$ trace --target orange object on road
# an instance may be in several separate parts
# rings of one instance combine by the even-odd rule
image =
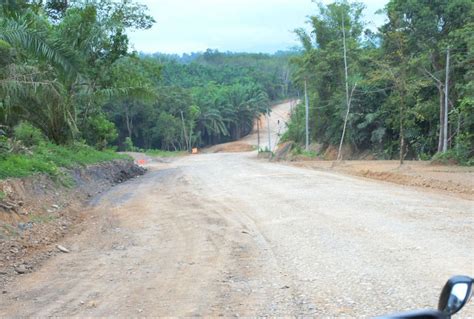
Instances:
[[[146,164],[146,160],[145,159],[141,159],[136,161],[137,163],[137,164],[141,165],[145,165]]]
[[[198,152],[198,148],[192,148],[192,154],[197,154]]]

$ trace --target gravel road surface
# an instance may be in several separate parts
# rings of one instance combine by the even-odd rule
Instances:
[[[150,171],[144,176],[122,184],[94,199],[86,214],[86,221],[60,244],[71,252],[55,256],[35,272],[18,276],[0,296],[0,316],[252,316],[283,315],[355,317],[372,316],[412,309],[435,307],[442,285],[452,274],[474,275],[474,201],[440,194],[426,193],[412,188],[329,172],[311,170],[257,160],[255,152],[205,154],[183,157],[170,162],[154,161],[148,164]],[[461,314],[474,317],[474,304],[469,304]]]

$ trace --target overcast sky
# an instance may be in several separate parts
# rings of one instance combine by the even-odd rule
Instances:
[[[135,31],[130,34],[130,42],[136,50],[151,53],[156,52],[179,53],[203,51],[209,48],[221,51],[272,53],[276,51],[289,49],[299,44],[291,30],[300,27],[305,27],[308,15],[315,14],[317,6],[310,0],[137,0],[147,5],[151,14],[157,22],[152,29],[143,31]],[[383,8],[388,0],[361,0],[366,5],[365,20],[370,28],[374,30],[384,22],[384,16],[374,14],[379,9]],[[322,1],[327,4],[333,1]]]

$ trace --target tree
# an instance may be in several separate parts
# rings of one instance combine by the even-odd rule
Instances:
[[[465,164],[473,154],[472,79],[471,73],[473,43],[472,26],[474,8],[472,1],[458,0],[417,1],[391,0],[382,13],[386,13],[389,21],[376,32],[362,29],[364,25],[361,20],[362,4],[343,1],[328,5],[318,4],[318,13],[310,17],[311,33],[297,31],[303,50],[300,56],[292,59],[296,69],[294,73],[294,83],[303,83],[302,79],[307,78],[311,108],[310,125],[313,139],[327,147],[340,143],[340,134],[347,122],[347,141],[355,152],[370,150],[379,158],[428,158],[448,146],[455,148],[448,155],[453,154]],[[347,94],[353,90],[345,90],[341,83],[345,83],[343,48],[340,33],[341,20],[345,22],[348,74],[348,87],[354,87],[353,94]],[[449,81],[446,81],[446,50],[449,46],[451,61],[449,69]],[[344,100],[351,101],[349,114],[347,106],[343,110]],[[444,94],[449,88],[449,100]],[[300,127],[289,123],[292,128]],[[296,115],[293,120],[301,120]]]
[[[0,7],[0,24],[2,31],[0,38],[9,58],[4,59],[0,75],[0,97],[3,116],[12,126],[19,120],[26,119],[38,126],[55,142],[64,143],[81,137],[80,131],[90,126],[87,121],[100,115],[105,96],[112,97],[112,84],[108,80],[109,66],[121,57],[128,54],[128,40],[124,32],[126,28],[146,28],[154,21],[145,12],[146,7],[125,0],[119,3],[110,1],[92,2],[76,2],[68,6],[60,6],[52,1],[47,1],[44,8],[41,2],[9,1]],[[46,17],[45,10],[53,9],[60,14],[54,18],[54,24]],[[125,92],[124,87],[115,92]]]
[[[313,114],[317,112],[317,116],[311,116],[310,125],[313,139],[326,144],[335,144],[339,142],[338,136],[343,129],[348,104],[344,102],[345,91],[343,83],[345,83],[344,52],[341,29],[341,20],[343,16],[348,37],[346,42],[347,58],[352,68],[353,76],[347,79],[349,86],[353,86],[354,79],[358,77],[358,58],[361,47],[360,39],[362,34],[363,26],[361,19],[363,5],[359,3],[350,3],[344,1],[328,5],[318,4],[318,14],[310,17],[309,22],[312,29],[311,36],[301,29],[295,30],[304,49],[301,57],[292,60],[296,67],[294,81],[301,83],[306,79],[309,92],[310,103]]]
[[[451,34],[464,27],[474,18],[472,1],[463,0],[448,1],[444,0],[412,2],[414,1],[391,0],[388,4],[386,10],[390,20],[383,28],[383,33],[397,28],[403,33],[407,41],[407,46],[413,56],[419,63],[419,67],[423,74],[433,82],[438,92],[439,102],[438,152],[442,152],[446,147],[445,142],[444,129],[448,124],[448,115],[446,111],[444,94],[445,90],[444,84],[445,72],[446,50],[452,41]],[[455,90],[453,96],[458,95]],[[451,81],[448,85],[455,82]]]

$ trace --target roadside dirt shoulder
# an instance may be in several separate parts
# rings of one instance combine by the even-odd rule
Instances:
[[[296,162],[285,162],[289,165],[297,167],[320,170],[333,171],[351,175],[383,181],[397,184],[422,188],[435,191],[442,191],[461,198],[468,199],[474,199],[474,168],[468,167],[433,165],[429,162],[413,161],[408,161],[401,167],[398,161],[344,161],[340,163],[336,163],[332,161],[298,161]]]
[[[0,288],[4,287],[5,283],[16,275],[30,272],[44,261],[51,256],[62,252],[55,245],[59,240],[72,230],[72,226],[83,220],[83,207],[92,197],[108,189],[114,185],[143,174],[145,170],[136,165],[132,161],[122,160],[111,161],[81,168],[66,170],[54,178],[47,175],[39,175],[18,179],[9,179],[0,181],[0,191],[2,195],[0,202]]]

